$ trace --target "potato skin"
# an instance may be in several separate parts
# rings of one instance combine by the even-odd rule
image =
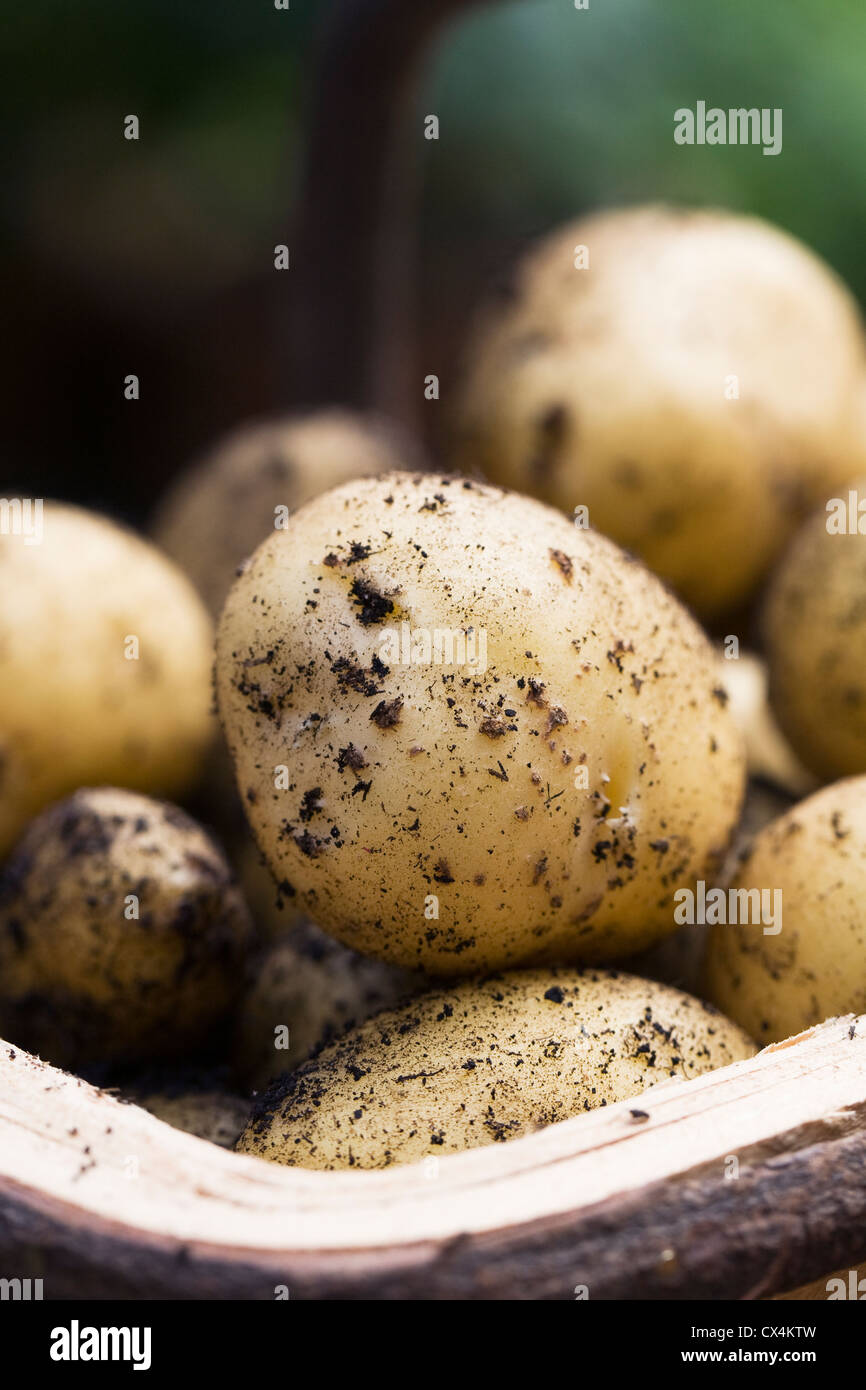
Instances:
[[[702,982],[706,995],[762,1044],[782,1040],[830,1017],[866,1009],[866,777],[856,777],[828,786],[792,808],[758,833],[731,886],[735,888],[782,891],[782,931],[765,936],[762,925],[711,926]]]
[[[591,1109],[638,1094],[652,1084],[675,1077],[689,1078],[755,1054],[751,1040],[710,1006],[670,988],[615,971],[541,969],[513,972],[435,990],[394,1011],[381,1013],[331,1046],[270,1090],[256,1110],[237,1148],[286,1165],[323,1169],[387,1167],[512,1139]]]
[[[828,513],[822,508],[799,532],[770,581],[763,610],[763,629],[769,672],[770,701],[778,722],[804,764],[825,781],[866,771],[866,535],[828,533]],[[862,497],[866,492],[866,479],[851,485]]]
[[[623,969],[700,996],[703,992],[703,971],[708,936],[711,929],[705,922],[684,925],[652,947],[623,961]],[[745,855],[759,832],[769,823],[791,807],[794,797],[761,780],[749,780],[742,813],[727,857],[719,879],[719,886],[728,887]]]
[[[251,1107],[250,1102],[242,1097],[217,1089],[177,1090],[171,1089],[159,1091],[146,1090],[131,1096],[135,1103],[167,1124],[227,1149],[232,1149],[247,1124]]]
[[[199,1042],[230,1008],[240,986],[242,962],[252,934],[249,916],[224,856],[207,834],[180,809],[122,789],[84,789],[48,809],[33,822],[7,863],[0,884],[0,1034],[62,1066],[177,1055]],[[138,917],[127,918],[131,895],[138,899]]]
[[[747,769],[750,778],[766,787],[787,793],[792,799],[804,796],[816,789],[815,778],[799,761],[777,725],[768,699],[768,674],[765,662],[748,652],[743,652],[735,659],[720,658],[720,679],[729,693],[731,714],[744,737]]]
[[[233,1053],[236,1076],[247,1088],[262,1089],[274,1078],[304,1062],[316,1048],[345,1032],[349,1027],[419,991],[423,977],[357,954],[338,943],[310,922],[301,922],[265,949],[251,965],[251,980],[238,1008]],[[284,1027],[289,1030],[289,1047],[282,1049],[275,1048],[275,1028]]]
[[[717,211],[645,206],[600,213],[559,229],[540,243],[518,266],[509,295],[483,316],[468,354],[466,378],[455,422],[456,464],[563,508],[588,507],[590,523],[639,555],[705,618],[730,611],[750,597],[799,520],[827,491],[863,466],[865,436],[859,431],[859,383],[865,362],[863,330],[854,300],[830,269],[796,240],[758,219]],[[574,268],[577,246],[589,249],[589,267]],[[730,398],[732,375],[738,379],[739,398]]]
[[[223,837],[229,858],[254,921],[258,937],[264,942],[277,942],[306,921],[296,906],[295,896],[278,887],[263,856],[252,838],[238,798],[231,761],[226,750],[221,749],[227,774],[230,778],[228,792],[241,820],[241,825],[233,827],[233,833]]]
[[[83,785],[106,782],[167,796],[182,796],[199,778],[215,728],[211,710],[212,622],[187,579],[151,545],[110,520],[68,505],[46,502],[42,544],[27,546],[19,535],[0,534],[0,651],[4,668],[0,691],[0,857],[8,851],[26,824],[43,806]],[[125,658],[130,636],[139,639],[138,659]]]
[[[212,613],[217,616],[239,566],[274,528],[276,507],[287,507],[293,511],[313,497],[353,477],[419,466],[422,460],[417,446],[397,425],[383,417],[332,410],[255,422],[238,428],[180,476],[160,506],[152,528],[156,541],[191,578]]]
[[[295,889],[299,906],[319,925],[354,949],[408,968],[448,976],[543,960],[607,961],[643,948],[675,928],[673,890],[696,878],[714,878],[741,805],[744,775],[742,750],[707,641],[692,620],[656,579],[598,534],[573,527],[560,514],[528,499],[454,477],[396,474],[347,485],[311,502],[257,551],[229,594],[218,632],[217,699],[243,802],[256,839],[276,880]],[[414,631],[474,629],[487,635],[486,669],[381,660],[382,637],[405,620]]]

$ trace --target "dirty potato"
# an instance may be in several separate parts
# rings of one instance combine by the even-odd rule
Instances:
[[[803,763],[824,781],[866,771],[866,521],[862,535],[857,528],[860,517],[855,509],[853,530],[848,523],[848,494],[866,498],[866,479],[814,514],[797,535],[769,584],[763,615],[771,703],[777,719]]]
[[[419,991],[422,977],[357,954],[332,939],[313,924],[305,921],[265,948],[251,965],[251,978],[238,1009],[234,1047],[235,1070],[240,1081],[247,1087],[261,1089],[273,1078],[303,1062],[317,1046],[342,1034],[349,1027]]]
[[[457,478],[399,474],[347,484],[311,502],[258,549],[229,594],[219,629],[216,667],[219,708],[247,816],[274,876],[313,920],[355,950],[413,969],[449,976],[533,961],[603,961],[637,951],[675,929],[673,889],[717,873],[739,810],[744,776],[742,748],[709,645],[695,623],[655,578],[606,539],[532,500]]]
[[[856,303],[838,278],[794,238],[760,220],[720,211],[644,206],[599,213],[559,229],[541,242],[518,266],[508,293],[487,311],[468,354],[466,381],[456,420],[455,456],[459,466],[573,512],[585,506],[591,524],[637,553],[705,617],[729,611],[750,597],[805,511],[862,467],[866,437],[860,428],[860,389],[866,350]]]
[[[702,985],[707,996],[762,1044],[782,1040],[832,1016],[866,1011],[866,777],[858,776],[828,786],[793,807],[758,833],[728,891],[727,924],[717,923],[711,926]],[[730,893],[739,895],[732,909]]]
[[[51,502],[44,504],[41,535],[35,544],[13,529],[0,531],[0,651],[4,672],[0,688],[0,857],[9,850],[29,819],[50,802],[83,785],[109,782],[161,795],[181,796],[199,779],[215,728],[211,713],[212,622],[186,577],[151,545],[110,520],[74,507]]]
[[[85,789],[45,810],[30,826],[6,864],[0,883],[0,1035],[63,1066],[177,1054],[200,1042],[229,1009],[237,993],[251,929],[247,910],[220,848],[180,809],[122,789]]]
[[[744,738],[748,777],[768,788],[796,797],[804,796],[816,788],[815,778],[800,762],[779,728],[768,698],[768,674],[765,662],[753,654],[744,651],[735,659],[720,658],[720,680],[728,692],[732,716]]]
[[[431,992],[394,1011],[380,1013],[272,1088],[257,1108],[237,1148],[280,1163],[317,1169],[382,1168],[520,1137],[552,1123],[638,1094],[654,1083],[676,1077],[689,1078],[753,1055],[756,1049],[743,1032],[709,1006],[675,990],[618,972],[543,969],[514,972]]]
[[[161,505],[154,524],[154,538],[190,577],[213,613],[218,614],[238,566],[286,516],[314,496],[354,477],[421,465],[418,447],[398,426],[382,417],[361,415],[337,409],[244,425],[217,444],[204,458],[181,475]]]
[[[194,1135],[224,1148],[232,1149],[248,1123],[251,1107],[250,1101],[215,1085],[174,1085],[164,1083],[157,1088],[151,1086],[133,1087],[125,1091],[124,1096],[170,1126]]]

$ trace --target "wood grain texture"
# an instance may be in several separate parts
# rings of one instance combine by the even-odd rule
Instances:
[[[637,1098],[558,1124],[529,1137],[424,1164],[376,1172],[319,1173],[281,1167],[212,1147],[5,1044],[0,1045],[0,1274],[44,1279],[46,1297],[273,1298],[276,1285],[287,1285],[292,1298],[570,1299],[585,1285],[590,1298],[759,1298],[791,1289],[866,1260],[866,1018],[834,1020],[738,1064],[690,1082],[663,1083]]]
[[[792,1291],[775,1295],[775,1299],[781,1301],[828,1301],[832,1280],[841,1280],[846,1290],[846,1299],[850,1296],[852,1283],[859,1285],[861,1280],[866,1280],[866,1264],[834,1271],[814,1282]],[[858,1301],[862,1301],[866,1297],[865,1293],[858,1293]]]

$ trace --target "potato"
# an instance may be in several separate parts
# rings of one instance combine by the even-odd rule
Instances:
[[[233,1148],[248,1122],[251,1106],[249,1100],[216,1087],[184,1089],[180,1087],[168,1087],[168,1089],[132,1091],[129,1096],[139,1106],[171,1126],[228,1149]]]
[[[290,885],[284,885],[282,890],[275,882],[261,853],[245,828],[245,835],[238,834],[229,847],[229,856],[254,920],[259,937],[267,941],[278,941],[306,920],[296,906],[294,893],[289,891]],[[232,793],[237,801],[236,788],[232,784]]]
[[[791,808],[798,800],[787,792],[760,779],[748,782],[743,811],[719,882],[727,887],[736,876],[745,854],[749,852],[757,836],[765,827]]]
[[[34,545],[11,530],[0,533],[0,652],[4,674],[0,690],[0,857],[7,852],[29,819],[50,802],[85,784],[109,782],[163,795],[181,796],[198,780],[215,727],[211,712],[212,623],[187,579],[151,545],[106,518],[52,501],[44,505],[42,541]]]
[[[802,761],[824,782],[866,770],[866,534],[835,532],[832,516],[824,508],[803,526],[770,582],[763,614],[763,630],[768,662],[770,699],[775,716]],[[866,479],[851,490],[866,496]]]
[[[347,1028],[417,992],[422,984],[419,976],[356,954],[331,939],[311,922],[304,922],[267,947],[254,963],[251,981],[238,1010],[234,1049],[235,1073],[246,1087],[261,1089],[274,1077],[304,1061],[317,1046],[345,1032]]]
[[[344,410],[329,410],[312,414],[247,424],[219,442],[203,459],[180,476],[162,503],[154,523],[154,538],[191,578],[211,610],[217,616],[238,566],[283,519],[282,509],[293,511],[317,494],[356,476],[418,466],[421,460],[416,444],[394,424],[381,417],[357,415]]]
[[[591,1109],[636,1095],[656,1082],[678,1077],[689,1078],[755,1054],[751,1040],[710,1006],[670,988],[618,972],[539,969],[500,975],[431,992],[399,1009],[377,1015],[272,1088],[256,1110],[237,1148],[285,1164],[321,1169],[386,1167],[512,1139]]]
[[[217,700],[249,822],[276,880],[296,890],[298,905],[319,925],[355,950],[409,968],[447,975],[560,959],[594,962],[628,955],[675,929],[672,889],[717,872],[742,799],[744,758],[711,650],[698,627],[655,578],[605,539],[531,500],[457,478],[399,474],[353,482],[312,501],[259,548],[229,594],[218,631]]]
[[[768,676],[765,663],[757,656],[744,651],[735,659],[720,658],[720,679],[729,695],[731,713],[744,738],[747,769],[750,778],[795,797],[802,796],[815,789],[815,779],[801,764],[778,727],[768,700]]]
[[[767,911],[758,921],[758,899],[753,899],[747,923],[745,900],[735,913],[742,921],[735,925],[712,925],[702,981],[708,997],[763,1044],[782,1040],[829,1017],[866,1009],[866,777],[848,779],[825,788],[789,810],[757,835],[731,886],[735,892],[764,892]]]
[[[507,300],[491,308],[475,333],[455,425],[456,463],[563,508],[588,507],[590,523],[639,555],[705,617],[727,612],[750,597],[809,503],[859,469],[866,442],[859,425],[864,339],[855,301],[831,271],[795,239],[757,219],[716,211],[648,206],[601,213],[558,229],[519,265]]]
[[[180,809],[125,790],[101,788],[83,790],[44,811],[29,827],[0,877],[0,1035],[63,1065],[177,1054],[199,1042],[228,1011],[241,985],[241,967],[252,932],[248,912],[220,848]]]
[[[629,972],[668,984],[690,993],[701,994],[703,986],[703,968],[709,927],[704,923],[685,924],[648,949],[626,959],[622,964]],[[759,779],[748,781],[743,810],[718,883],[726,888],[735,875],[741,860],[762,828],[792,805],[794,799],[787,793]]]

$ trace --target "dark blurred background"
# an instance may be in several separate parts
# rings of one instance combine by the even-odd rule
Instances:
[[[282,277],[273,270],[273,246],[288,235],[307,130],[315,32],[329,9],[328,0],[293,0],[287,13],[265,0],[39,0],[14,6],[6,0],[2,24],[5,173],[2,188],[2,251],[4,264],[3,459],[0,489],[88,502],[135,521],[144,520],[169,478],[222,431],[247,417],[279,410],[293,399],[280,342],[296,270]],[[866,225],[866,7],[861,0],[734,0],[698,6],[691,0],[593,0],[584,12],[567,0],[514,0],[469,10],[440,36],[422,79],[415,110],[421,200],[416,226],[419,306],[414,327],[419,372],[440,374],[443,398],[419,412],[434,447],[457,370],[466,316],[526,240],[565,218],[595,206],[653,199],[721,205],[765,215],[805,239],[866,298],[863,232]],[[683,148],[673,142],[673,112],[702,98],[710,105],[784,108],[784,151],[771,159],[756,148]],[[142,378],[142,400],[124,401],[123,378],[132,371]],[[133,112],[142,120],[139,142],[123,139],[123,117]],[[441,119],[438,143],[419,137],[427,111]]]

